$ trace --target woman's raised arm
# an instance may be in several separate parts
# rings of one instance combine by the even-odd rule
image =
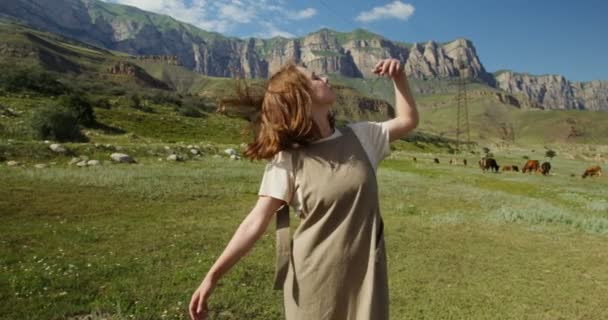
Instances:
[[[417,127],[419,121],[419,117],[415,101],[411,92],[407,78],[403,69],[403,65],[399,60],[393,59],[385,59],[377,63],[373,70],[376,74],[390,77],[393,80],[395,93],[395,118],[387,121],[386,123],[389,133],[389,141],[393,141],[402,137],[410,131]]]

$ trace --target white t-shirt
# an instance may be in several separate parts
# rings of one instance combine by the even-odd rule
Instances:
[[[297,191],[294,195],[295,183],[293,175],[293,166],[291,156],[288,152],[281,151],[267,164],[265,170],[258,195],[272,197],[286,202],[297,211],[301,210],[302,196]],[[376,170],[380,161],[386,157],[390,152],[389,141],[389,132],[384,122],[360,122],[348,125],[353,131],[359,140],[372,165],[374,170]],[[337,138],[343,134],[336,128],[335,131],[331,136],[313,142],[313,144]]]

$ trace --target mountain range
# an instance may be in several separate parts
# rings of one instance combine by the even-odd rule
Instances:
[[[444,43],[430,42],[413,44],[392,41],[379,35],[360,29],[349,32],[339,32],[328,29],[322,29],[299,38],[241,39],[201,30],[189,24],[178,21],[168,16],[147,12],[134,7],[92,0],[4,0],[0,4],[0,17],[106,48],[138,56],[172,56],[186,68],[209,76],[222,77],[244,76],[251,78],[266,78],[287,61],[302,62],[317,72],[362,79],[375,77],[371,72],[372,66],[380,59],[391,57],[405,62],[406,73],[412,78],[425,80],[434,79],[449,79],[461,76],[507,92],[511,105],[548,109],[574,109],[600,111],[608,111],[608,81],[572,82],[559,75],[548,75],[538,76],[508,71],[492,73],[486,71],[471,41],[463,38]]]

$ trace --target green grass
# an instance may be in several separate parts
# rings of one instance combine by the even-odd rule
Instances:
[[[190,295],[254,203],[264,164],[204,157],[200,160],[181,163],[162,162],[142,155],[137,165],[112,165],[106,163],[100,167],[78,168],[66,166],[67,158],[55,158],[56,164],[46,169],[0,167],[4,188],[0,188],[0,298],[1,318],[56,319],[90,314],[113,319],[185,319]],[[585,162],[557,157],[553,161],[553,175],[547,177],[514,173],[481,173],[470,156],[469,167],[445,165],[450,155],[399,151],[383,162],[378,174],[382,213],[385,220],[389,270],[391,319],[603,319],[607,317],[604,298],[608,293],[606,272],[608,231],[608,180],[604,177],[595,180],[569,177],[586,166]],[[282,294],[271,289],[274,264],[274,230],[271,226],[249,255],[224,278],[212,296],[211,307],[215,319],[281,319]],[[521,163],[520,153],[495,152],[500,163]],[[70,145],[81,154],[95,154],[90,151]],[[439,157],[442,163],[437,165],[431,163],[432,157]],[[409,161],[411,156],[417,156],[418,162]]]
[[[72,153],[103,161],[100,167],[79,168],[67,166],[73,155],[55,155],[45,143],[29,139],[28,123],[33,109],[55,103],[58,98],[27,92],[0,94],[0,104],[18,115],[0,116],[0,269],[0,319],[60,319],[90,315],[94,318],[127,319],[184,319],[190,295],[254,203],[264,163],[236,162],[211,157],[227,147],[238,148],[246,121],[213,113],[215,99],[234,93],[234,80],[205,77],[177,66],[141,63],[148,73],[176,87],[182,103],[201,108],[202,117],[185,117],[176,112],[175,105],[150,102],[158,91],[142,88],[127,77],[103,77],[105,68],[125,56],[29,30],[13,32],[0,25],[0,32],[9,43],[38,47],[78,65],[86,73],[79,75],[57,75],[63,83],[108,101],[109,109],[95,107],[98,122],[106,127],[84,128],[91,143],[65,143]],[[464,156],[446,154],[455,137],[455,85],[448,80],[412,81],[414,88],[435,94],[416,94],[422,120],[419,129],[406,140],[393,143],[394,154],[384,162],[378,173],[388,246],[392,319],[603,319],[608,317],[604,304],[608,289],[606,242],[608,238],[607,178],[581,180],[580,175],[587,165],[608,163],[606,114],[589,112],[521,110],[498,103],[491,88],[478,84],[469,85],[471,130],[475,155],[468,153],[469,167],[446,165],[448,159]],[[275,239],[271,227],[250,255],[222,281],[211,301],[215,319],[281,319],[281,294],[271,290]],[[385,80],[333,78],[336,90],[344,96],[344,105],[336,105],[336,113],[351,120],[382,119],[382,113],[359,113],[355,106],[366,96],[393,102],[393,85]],[[482,173],[475,165],[482,147],[488,147],[500,164],[522,165],[526,158],[544,161],[547,148],[557,152],[551,176]],[[162,162],[172,151],[190,155],[186,144],[199,144],[205,156],[182,163]],[[117,150],[136,157],[138,165],[111,165],[109,155]],[[144,112],[128,107],[129,93],[137,92],[152,112]],[[497,129],[505,123],[515,129],[515,141],[502,140]],[[584,135],[574,139],[563,138],[571,124],[583,129]],[[36,61],[3,58],[2,62],[37,67]],[[9,160],[19,160],[24,166],[11,169],[4,164]],[[50,163],[50,169],[33,169],[35,163]],[[268,50],[273,40],[259,44],[261,51]],[[172,20],[154,22],[172,29]],[[438,166],[431,162],[436,156],[442,161]]]

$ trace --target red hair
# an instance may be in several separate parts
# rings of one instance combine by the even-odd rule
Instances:
[[[244,88],[237,84],[237,99],[223,99],[223,103],[235,106],[249,106],[258,109],[258,116],[254,124],[255,139],[245,150],[244,155],[253,160],[272,159],[278,152],[301,145],[306,145],[313,141],[321,138],[321,133],[312,116],[311,82],[303,73],[298,70],[295,64],[289,63],[276,72],[269,80],[267,87],[262,97],[253,96],[247,86]],[[334,120],[332,115],[328,115],[330,123],[333,129]]]

